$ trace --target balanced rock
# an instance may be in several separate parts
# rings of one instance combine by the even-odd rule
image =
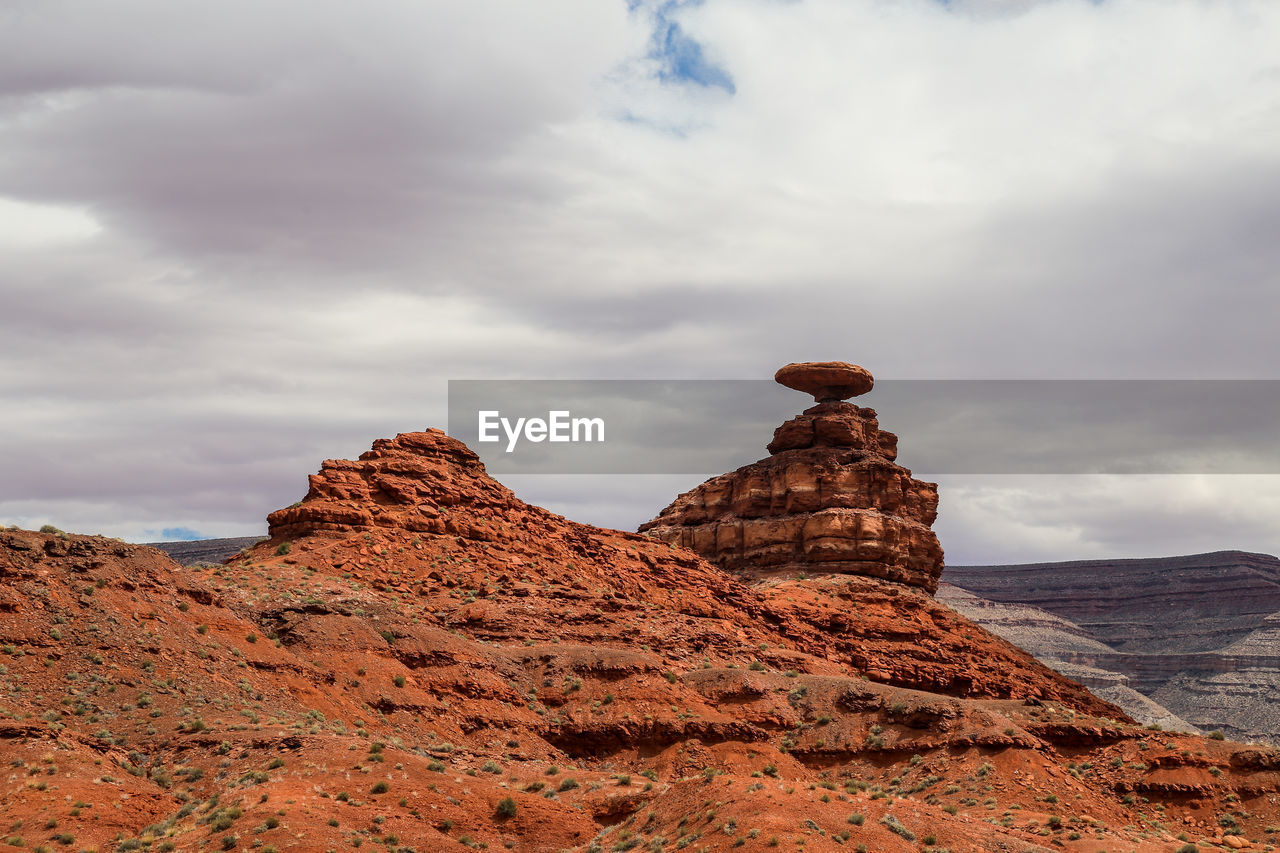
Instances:
[[[943,568],[943,551],[931,527],[937,515],[937,485],[914,479],[909,470],[896,464],[897,437],[879,428],[875,411],[829,397],[861,393],[871,387],[872,376],[862,368],[837,362],[787,366],[775,377],[780,383],[825,399],[776,429],[768,448],[771,456],[712,479],[683,494],[640,530],[658,539],[689,548],[722,567],[755,579],[802,573],[863,575],[935,591]]]
[[[775,381],[789,388],[813,395],[817,402],[841,401],[867,393],[873,386],[873,378],[869,371],[859,366],[843,362],[808,362],[787,364],[775,373]]]

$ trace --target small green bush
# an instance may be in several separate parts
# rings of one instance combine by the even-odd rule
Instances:
[[[908,841],[912,842],[916,840],[914,833],[902,824],[891,814],[887,814],[881,818],[880,823],[893,832]]]

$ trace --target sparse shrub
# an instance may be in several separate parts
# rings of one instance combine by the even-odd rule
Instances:
[[[512,797],[505,797],[497,803],[496,813],[499,817],[506,818],[510,818],[515,816],[517,812],[517,805],[515,801]]]
[[[282,542],[275,551],[276,556],[283,556],[289,554],[291,550],[291,542]]]
[[[384,781],[379,781],[372,786],[371,793],[376,795],[386,793],[389,789],[388,783]]]
[[[848,821],[851,824],[857,826],[863,826],[866,817],[860,812],[855,812],[849,816]]]
[[[1216,730],[1211,732],[1209,736],[1212,739],[1216,740],[1221,741],[1225,740],[1225,734],[1220,730]]]
[[[574,778],[570,777],[562,780],[558,787],[558,791],[563,792],[578,788],[579,784]]]
[[[402,675],[398,675],[394,677],[393,682],[397,688],[403,688],[406,683],[406,678]]]
[[[914,833],[902,824],[891,814],[886,814],[881,818],[880,823],[893,832],[908,841],[912,842],[916,840]]]

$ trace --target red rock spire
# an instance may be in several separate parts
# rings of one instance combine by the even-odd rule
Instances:
[[[915,480],[908,469],[896,464],[897,436],[879,429],[875,411],[842,401],[870,390],[874,379],[863,367],[839,362],[788,364],[774,376],[780,384],[813,395],[818,403],[778,428],[767,448],[772,456],[710,480],[682,495],[640,530],[665,541],[688,547],[720,566],[754,578],[800,573],[861,575],[886,579],[934,592],[943,568],[943,552],[931,526],[937,515],[937,485]]]

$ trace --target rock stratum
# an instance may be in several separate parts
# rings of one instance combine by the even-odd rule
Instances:
[[[1172,851],[1189,842],[1261,849],[1280,816],[1280,752],[1137,727],[1121,711],[910,585],[846,573],[747,582],[687,549],[640,535],[578,524],[523,502],[489,477],[472,451],[436,430],[380,441],[359,460],[325,462],[301,503],[270,515],[272,537],[216,566],[183,567],[156,549],[95,537],[0,530],[0,739],[7,762],[0,800],[6,842],[15,849],[332,851],[754,851]]]
[[[1228,551],[1166,558],[1080,561],[996,566],[949,566],[945,580],[987,601],[979,604],[951,591],[944,600],[1062,672],[1084,682],[1140,719],[1161,722],[1171,727],[1221,730],[1236,738],[1280,744],[1280,713],[1272,699],[1280,690],[1280,559],[1268,555]],[[1039,621],[1009,616],[1008,607],[1030,608],[1060,621],[1077,640],[1073,643],[1061,643],[1062,633]],[[1140,695],[1139,700],[1097,687],[1083,671],[1098,672]],[[1167,711],[1171,717],[1161,721],[1158,709],[1142,710],[1143,700]]]
[[[691,549],[717,565],[752,580],[805,573],[851,575],[883,579],[934,592],[943,568],[943,551],[931,527],[937,516],[938,497],[936,484],[915,480],[908,469],[896,464],[898,437],[879,428],[876,412],[839,399],[870,391],[873,377],[864,368],[837,362],[786,365],[775,378],[782,384],[814,395],[820,402],[778,428],[767,448],[771,456],[714,478],[685,493],[640,529],[656,539]]]

